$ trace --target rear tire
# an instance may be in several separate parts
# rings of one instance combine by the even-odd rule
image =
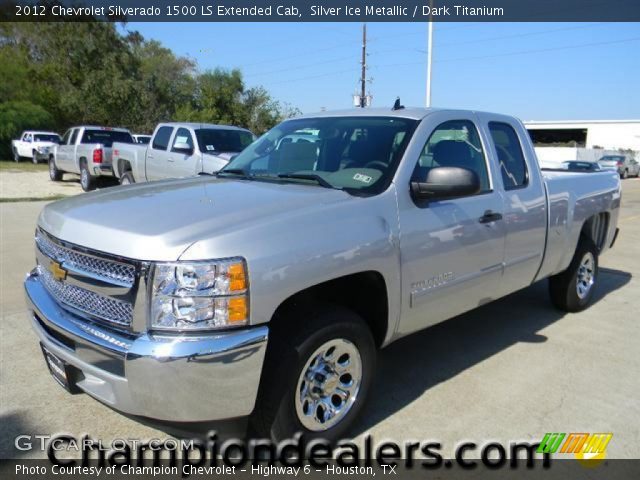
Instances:
[[[63,176],[63,172],[57,169],[54,158],[55,157],[51,156],[50,155],[48,163],[49,167],[49,173],[51,181],[55,181],[57,182],[62,180]]]
[[[94,190],[96,186],[96,181],[95,177],[92,177],[85,162],[82,162],[80,169],[80,183],[83,191],[88,192]]]
[[[250,420],[251,434],[278,442],[291,437],[301,431],[306,442],[321,438],[334,442],[342,437],[351,426],[362,409],[371,386],[375,369],[376,348],[371,331],[363,319],[352,311],[338,306],[322,306],[317,308],[293,312],[271,332],[255,410]]]
[[[581,236],[574,256],[568,268],[563,272],[549,278],[549,290],[552,302],[558,309],[568,312],[576,312],[584,310],[591,301],[598,281],[598,249],[591,239],[585,236]]]
[[[119,181],[121,185],[125,185],[134,184],[135,182],[134,178],[131,171],[127,171],[121,176]]]
[[[15,150],[14,148],[13,153],[14,162],[19,163],[21,158],[16,149]]]

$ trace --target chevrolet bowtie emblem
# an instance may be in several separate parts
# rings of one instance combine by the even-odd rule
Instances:
[[[53,261],[51,261],[49,268],[49,270],[55,280],[60,281],[65,280],[67,275],[67,271],[62,267],[60,263]]]

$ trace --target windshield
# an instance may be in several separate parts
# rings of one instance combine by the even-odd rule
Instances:
[[[34,137],[34,141],[37,142],[50,142],[58,144],[60,143],[60,138],[58,135],[54,134],[35,134]]]
[[[195,130],[199,148],[201,152],[213,154],[221,152],[231,152],[235,153],[240,152],[253,142],[254,138],[253,134],[248,131],[231,129],[220,129],[203,128]]]
[[[289,120],[275,127],[260,138],[229,163],[220,173],[236,174],[241,173],[255,179],[274,177],[285,180],[374,194],[384,190],[390,181],[418,122],[410,119],[390,117],[360,117],[313,118]]]
[[[84,132],[81,142],[83,144],[101,144],[105,147],[110,148],[114,142],[127,143],[134,143],[133,139],[130,133],[125,131],[104,130],[86,129]]]

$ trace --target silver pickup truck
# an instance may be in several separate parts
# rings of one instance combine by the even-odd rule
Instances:
[[[231,126],[194,123],[161,123],[156,128],[148,145],[133,144],[113,144],[114,171],[121,184],[128,184],[161,179],[194,176],[203,173],[211,174],[216,172],[226,165],[232,157],[239,153],[256,139],[249,130]]]
[[[60,144],[55,146],[48,159],[50,180],[55,181],[61,181],[65,172],[80,174],[80,185],[85,192],[95,189],[98,178],[104,176],[113,177],[112,160],[112,143],[117,142],[125,142],[133,144],[134,140],[127,129],[95,126],[80,126],[70,128],[65,134]]]
[[[54,379],[72,391],[83,391],[122,412],[170,421],[193,422],[248,416],[255,433],[280,440],[302,430],[308,438],[340,438],[360,411],[375,375],[377,350],[404,336],[433,325],[548,278],[552,304],[567,312],[586,309],[598,284],[598,258],[615,243],[621,195],[620,180],[616,172],[541,172],[527,132],[520,121],[505,115],[457,110],[415,109],[381,110],[367,109],[307,116],[282,122],[251,145],[215,176],[147,183],[67,199],[47,205],[39,217],[36,235],[37,266],[24,281],[31,321]]]

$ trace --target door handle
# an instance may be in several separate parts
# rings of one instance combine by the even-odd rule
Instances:
[[[494,212],[490,210],[487,210],[482,217],[479,218],[479,222],[484,224],[494,222],[502,219],[502,214],[500,213]]]

